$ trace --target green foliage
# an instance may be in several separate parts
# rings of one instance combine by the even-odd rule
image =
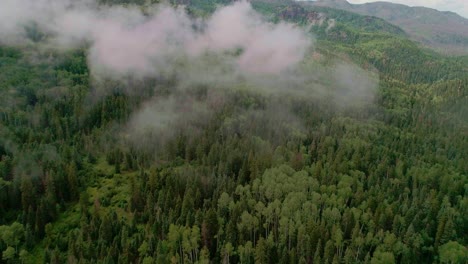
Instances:
[[[141,263],[432,263],[465,263],[466,257],[468,142],[465,132],[468,128],[468,77],[466,73],[466,57],[445,57],[423,49],[406,39],[400,30],[380,20],[331,9],[306,9],[276,1],[255,1],[254,6],[274,21],[286,19],[305,25],[309,15],[319,11],[336,20],[336,26],[327,30],[328,23],[312,28],[319,35],[315,52],[323,56],[323,65],[342,57],[353,61],[366,68],[379,70],[380,83],[375,100],[367,108],[337,109],[325,100],[267,96],[244,89],[223,91],[224,106],[213,109],[209,120],[193,126],[177,127],[170,131],[175,136],[142,143],[143,147],[130,144],[127,138],[128,121],[148,97],[171,93],[171,80],[131,80],[129,85],[139,93],[127,93],[125,85],[109,80],[90,86],[84,49],[59,54],[47,54],[47,64],[33,63],[28,59],[31,47],[14,48],[0,46],[0,253],[3,261],[14,263]],[[269,117],[262,119],[261,114],[270,104],[287,104],[303,127],[297,127],[289,123],[269,125]],[[177,1],[187,5],[194,15],[206,15],[229,1]],[[98,96],[92,92],[101,85],[109,92]],[[317,69],[306,60],[303,68]]]
[[[6,250],[2,252],[2,259],[8,262],[13,260],[15,257],[16,253],[14,248],[10,246],[6,249]]]
[[[439,250],[439,259],[441,263],[465,263],[468,259],[468,255],[466,247],[462,245],[455,241],[450,241],[440,247]]]

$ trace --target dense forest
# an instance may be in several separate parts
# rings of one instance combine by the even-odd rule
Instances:
[[[171,87],[181,87],[180,75],[169,75],[159,78],[95,79],[89,67],[87,46],[64,50],[39,49],[42,34],[32,26],[28,32],[32,41],[26,45],[0,44],[0,263],[468,263],[468,57],[446,57],[421,47],[409,40],[402,30],[382,20],[333,9],[275,1],[252,1],[253,8],[275,23],[285,20],[307,29],[315,43],[301,63],[300,70],[314,76],[308,84],[313,92],[266,92],[248,81],[241,81],[222,89],[223,83],[189,85],[182,91]],[[330,96],[330,91],[342,93],[328,73],[336,61],[344,61],[372,73],[377,83],[370,99],[358,100],[348,93],[338,97]],[[173,1],[172,5],[183,4],[190,16],[207,17],[218,7],[232,1],[188,1]],[[154,103],[167,106],[157,113],[166,113],[169,118],[149,117],[140,113]],[[100,1],[107,5],[122,5],[132,1]],[[151,123],[154,129],[141,127],[141,122]],[[140,5],[149,5],[148,1],[133,1]]]

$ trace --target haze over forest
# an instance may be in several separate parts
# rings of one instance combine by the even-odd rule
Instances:
[[[467,263],[468,199],[466,195],[468,164],[468,20],[450,13],[379,2],[354,6],[345,1],[207,0],[1,0],[0,5],[0,263]]]

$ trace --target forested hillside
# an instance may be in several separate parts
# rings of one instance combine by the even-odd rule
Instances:
[[[6,41],[0,28],[0,104],[0,263],[468,263],[468,58],[444,56],[422,48],[410,40],[401,29],[383,20],[334,9],[280,1],[251,1],[252,8],[263,15],[262,19],[278,24],[278,32],[294,32],[284,21],[297,25],[311,41],[297,67],[278,72],[270,65],[244,64],[248,57],[238,63],[247,73],[236,68],[237,59],[250,51],[246,45],[218,53],[204,52],[194,59],[161,45],[171,58],[150,61],[165,66],[143,73],[149,67],[110,49],[112,69],[96,63],[100,37],[71,48],[51,48],[55,36],[46,32],[39,22],[28,28],[27,42]],[[215,27],[217,8],[232,1],[213,1],[183,0],[170,3],[181,7],[195,23],[188,28]],[[124,15],[124,8],[133,8],[130,13],[151,14],[151,1],[110,1],[100,1],[104,5],[123,5],[112,14]],[[250,44],[261,50],[285,43],[268,35],[261,46]],[[126,47],[149,49],[144,44]],[[142,54],[138,50],[128,53],[136,57]],[[257,27],[268,32],[272,25]],[[170,37],[185,42],[175,34],[171,31]],[[207,22],[197,24],[200,17],[207,18]],[[299,41],[303,39],[291,33],[290,37]],[[131,72],[115,73],[133,67]]]
[[[412,39],[426,46],[437,50],[445,54],[449,54],[468,55],[468,19],[465,18],[453,12],[444,12],[433,9],[420,6],[410,6],[383,1],[374,2],[370,2],[362,4],[352,4],[344,0],[321,0],[308,3],[319,6],[326,6],[349,11],[364,15],[379,17],[386,20],[395,25],[399,26],[403,29],[410,35]]]

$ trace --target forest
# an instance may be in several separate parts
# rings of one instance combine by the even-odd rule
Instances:
[[[27,41],[14,42],[4,41],[4,27],[0,26],[0,263],[374,263],[468,263],[468,56],[449,57],[425,48],[408,39],[404,31],[382,20],[330,8],[309,6],[294,2],[258,0],[233,5],[228,1],[177,0],[164,5],[182,8],[191,22],[206,19],[207,28],[214,24],[222,6],[250,8],[269,26],[258,26],[258,32],[267,36],[260,49],[272,49],[268,36],[286,32],[296,41],[293,48],[304,53],[293,70],[279,73],[269,65],[244,64],[243,55],[258,50],[255,42],[217,53],[203,53],[193,58],[163,45],[165,55],[154,59],[158,69],[132,60],[146,52],[128,51],[129,57],[113,54],[112,62],[99,57],[101,37],[66,49],[50,48],[52,37],[39,22],[24,25]],[[97,5],[115,8],[118,15],[137,5],[131,12],[150,16],[154,1],[103,0]],[[188,44],[205,36],[198,33]],[[295,46],[302,40],[309,45]],[[305,32],[306,40],[296,32]],[[179,38],[173,31],[170,38]]]

